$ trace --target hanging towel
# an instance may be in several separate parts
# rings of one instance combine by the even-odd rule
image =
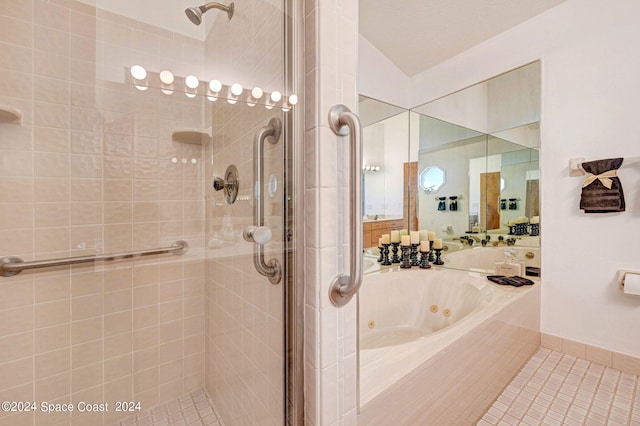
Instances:
[[[622,165],[623,158],[613,158],[581,163],[582,167],[587,173],[587,178],[583,184],[580,203],[580,208],[587,213],[595,213],[620,212],[625,211],[625,203],[623,191],[620,181],[616,174],[616,170]]]

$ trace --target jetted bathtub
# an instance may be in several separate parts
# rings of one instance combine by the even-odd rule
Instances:
[[[480,324],[493,316],[530,287],[504,288],[489,282],[484,274],[440,268],[403,270],[395,268],[365,276],[359,295],[360,394],[360,404],[363,405],[464,336]]]

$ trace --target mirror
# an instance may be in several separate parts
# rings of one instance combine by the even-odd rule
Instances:
[[[406,109],[360,95],[359,106],[359,114],[363,129],[363,193],[362,200],[364,248],[377,247],[382,234],[390,234],[392,229],[407,229],[406,203],[405,182],[409,175],[407,161],[409,154],[409,113]]]
[[[492,246],[513,238],[517,239],[516,245],[539,246],[539,227],[540,63],[535,62],[409,110],[361,95],[359,112],[363,125],[363,181],[364,247],[373,255],[382,235],[393,230],[430,230],[442,241],[445,252],[481,246],[483,240]],[[445,267],[466,269],[465,265],[445,262]],[[378,270],[380,266],[371,261],[366,273]]]
[[[412,135],[419,135],[419,174],[436,164],[447,170],[447,182],[436,197],[422,191],[418,197],[418,228],[436,231],[437,238],[444,239],[444,250],[456,250],[480,245],[483,241],[493,245],[511,238],[517,238],[516,245],[539,246],[539,222],[540,64],[535,62],[412,109]]]

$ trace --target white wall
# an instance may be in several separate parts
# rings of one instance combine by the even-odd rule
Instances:
[[[618,172],[626,193],[627,213],[587,215],[578,209],[581,178],[568,177],[568,160],[574,157],[584,157],[590,160],[620,156],[629,157],[640,155],[635,138],[640,131],[640,122],[637,118],[637,103],[640,98],[640,58],[637,53],[637,44],[640,34],[637,18],[640,14],[640,1],[620,0],[603,5],[599,0],[570,0],[415,77],[411,92],[412,104],[417,105],[538,59],[542,60],[542,122],[541,137],[542,195],[541,199],[543,292],[541,330],[546,333],[640,357],[639,321],[640,300],[620,293],[614,280],[616,270],[623,268],[640,268],[640,239],[628,237],[640,233],[640,199],[637,194],[640,172],[637,167],[624,167]]]
[[[409,91],[410,79],[363,36],[359,35],[358,42],[358,78],[359,94],[382,100],[401,107],[409,108]]]

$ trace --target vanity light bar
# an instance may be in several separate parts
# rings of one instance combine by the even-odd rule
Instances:
[[[252,107],[262,100],[264,107],[270,109],[278,106],[285,112],[290,111],[298,102],[298,96],[294,94],[285,96],[277,90],[266,94],[261,87],[255,87],[246,90],[241,84],[237,83],[226,85],[215,79],[208,82],[201,81],[194,75],[189,75],[184,78],[184,95],[190,98],[195,98],[199,91],[211,102],[215,102],[219,98],[226,99],[229,104],[235,104],[246,92],[246,105]],[[137,64],[130,67],[129,72],[135,88],[141,91],[145,91],[150,87],[149,82],[150,73],[142,66]],[[172,95],[175,91],[174,85],[175,77],[171,71],[163,70],[158,73],[154,73],[159,82],[159,88],[164,95]]]

